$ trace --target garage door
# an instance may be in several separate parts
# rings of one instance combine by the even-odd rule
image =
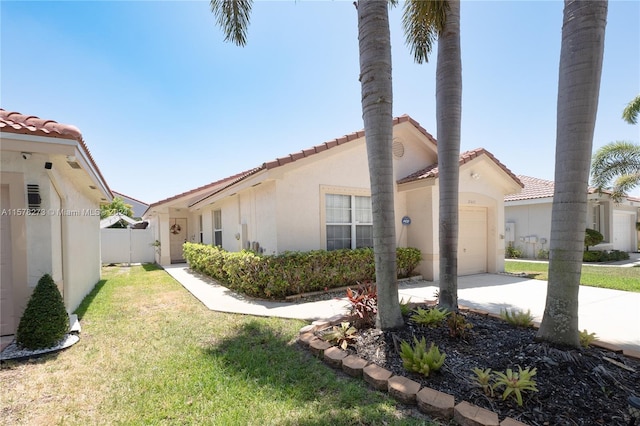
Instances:
[[[632,234],[635,230],[635,225],[632,220],[633,216],[632,214],[620,213],[613,213],[613,248],[617,250],[626,251],[632,251]]]
[[[462,207],[459,212],[458,265],[458,275],[468,275],[487,272],[487,212],[486,208],[476,207]]]

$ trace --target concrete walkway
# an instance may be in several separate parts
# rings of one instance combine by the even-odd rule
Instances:
[[[346,313],[348,304],[345,298],[305,303],[295,302],[275,302],[252,299],[235,293],[211,280],[190,270],[186,264],[166,266],[166,271],[179,282],[208,308],[215,311],[253,315],[301,319],[310,321],[328,318]],[[579,330],[587,329],[589,333],[596,333],[597,339],[617,345],[625,349],[640,351],[640,293],[635,293],[581,286],[579,294]],[[536,321],[540,321],[543,315],[546,297],[547,282],[502,274],[479,274],[458,278],[458,296],[460,305],[496,313],[504,309],[530,310]],[[439,283],[421,280],[402,281],[399,286],[399,294],[405,301],[420,302],[433,299]],[[637,273],[640,280],[640,267]]]

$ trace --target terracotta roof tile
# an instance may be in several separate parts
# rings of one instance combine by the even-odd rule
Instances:
[[[233,176],[225,178],[207,185],[164,199],[150,205],[152,207],[187,196],[192,195],[204,189],[211,189],[213,191],[189,205],[192,206],[216,194],[234,184],[262,170],[270,170],[328,150],[335,147],[364,137],[364,130],[360,130],[340,137],[283,157],[280,157],[264,163],[260,166]],[[408,122],[412,124],[415,128],[423,134],[435,145],[437,141],[416,121],[406,114],[393,119],[393,125]]]
[[[47,120],[34,116],[30,116],[16,112],[7,111],[0,108],[0,132],[58,138],[77,141],[104,184],[110,195],[114,196],[103,176],[85,142],[79,129],[75,126],[67,124],[62,124],[52,120]]]
[[[522,187],[524,186],[518,177],[512,173],[510,169],[509,169],[488,151],[483,148],[476,148],[476,149],[464,152],[460,154],[459,165],[462,165],[470,161],[483,155],[487,156],[517,183]],[[404,178],[401,179],[396,183],[401,184],[431,178],[437,178],[439,173],[437,162],[415,172]]]
[[[518,177],[524,184],[523,190],[518,194],[512,194],[505,197],[505,201],[514,201],[543,198],[552,198],[554,194],[554,182],[552,181],[526,176],[518,175]]]

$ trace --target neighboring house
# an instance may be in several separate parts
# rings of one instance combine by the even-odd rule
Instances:
[[[100,204],[110,202],[112,194],[85,143],[80,132],[76,127],[0,109],[0,131],[1,161],[0,165],[1,213],[1,336],[13,335],[35,285],[44,274],[50,274],[61,291],[67,312],[73,312],[100,279]]]
[[[505,227],[506,243],[522,250],[525,258],[536,258],[540,250],[548,250],[549,246],[551,226],[551,217],[554,188],[554,182],[526,176],[517,176],[525,185],[521,193],[505,197]],[[606,193],[598,194],[594,189],[588,188],[588,204],[587,227],[594,229],[603,234],[605,241],[592,249],[631,251],[636,251],[638,247],[638,234],[636,227],[640,205],[640,198],[627,197],[621,203],[615,203]]]
[[[371,195],[364,132],[360,131],[260,165],[252,169],[152,204],[144,215],[151,223],[162,246],[156,261],[162,265],[183,261],[182,244],[187,241],[218,245],[230,252],[248,248],[265,254],[322,249],[354,248],[372,245]],[[413,119],[406,115],[394,119],[393,164],[396,184],[395,203],[396,231],[398,246],[419,248],[424,256],[418,271],[427,279],[437,279],[439,275],[437,146],[435,139]],[[460,233],[458,266],[460,275],[502,271],[504,264],[504,195],[521,191],[521,181],[484,148],[462,153],[460,160]]]
[[[127,204],[132,206],[133,216],[135,218],[141,218],[142,216],[149,206],[149,204],[115,191],[112,191],[114,197],[118,197],[122,199]]]

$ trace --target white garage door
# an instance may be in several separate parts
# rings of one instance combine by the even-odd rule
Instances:
[[[487,272],[487,212],[486,208],[476,207],[462,207],[459,212],[458,267],[458,275],[468,275]]]
[[[626,251],[633,251],[632,242],[632,234],[635,230],[635,225],[632,220],[633,216],[632,214],[620,213],[613,213],[613,248],[617,250]]]

